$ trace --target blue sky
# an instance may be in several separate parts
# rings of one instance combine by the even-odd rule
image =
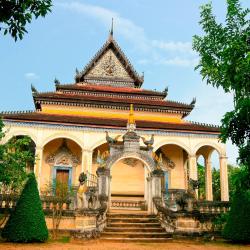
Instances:
[[[197,0],[156,0],[152,1],[140,0],[129,0],[125,1],[117,0],[73,0],[53,1],[54,5],[51,13],[44,18],[39,18],[27,26],[28,32],[22,41],[14,42],[13,38],[0,36],[0,71],[1,75],[0,110],[30,110],[34,109],[30,86],[32,82],[39,91],[50,91],[54,89],[54,80],[56,76],[62,83],[72,83],[74,79],[75,68],[82,69],[107,39],[112,16],[114,20],[114,37],[139,73],[144,72],[145,76],[144,88],[162,90],[167,86],[169,87],[168,99],[190,103],[193,97],[197,98],[196,108],[187,119],[207,123],[220,124],[220,119],[225,112],[232,109],[232,96],[205,84],[201,79],[199,72],[193,70],[199,58],[192,50],[192,35],[203,33],[199,26],[199,6],[209,1]],[[219,21],[224,21],[226,6],[224,0],[212,0],[215,13]],[[228,143],[228,150],[229,162],[234,163],[237,156],[237,150]],[[242,0],[242,6],[250,7],[250,0]]]

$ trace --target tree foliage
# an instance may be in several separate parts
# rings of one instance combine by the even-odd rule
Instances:
[[[246,192],[242,190],[237,189],[237,191],[235,194],[227,220],[226,224],[223,231],[223,236],[227,239],[231,240],[235,242],[248,243],[250,242],[250,212],[249,214],[250,208],[250,191]]]
[[[240,4],[239,0],[227,0],[227,12],[225,25],[218,23],[212,11],[212,7],[211,3],[201,6],[201,17],[200,24],[204,32],[204,36],[194,36],[193,41],[193,48],[200,54],[200,61],[196,69],[199,69],[202,76],[210,84],[216,87],[222,87],[225,92],[232,92],[234,95],[234,103],[235,107],[233,111],[227,112],[222,120],[221,138],[223,142],[230,138],[234,144],[239,147],[239,159],[240,163],[250,166],[249,151],[250,147],[249,143],[250,137],[250,43],[250,30],[249,9],[243,9]]]
[[[2,237],[12,242],[45,242],[48,238],[48,230],[46,224],[41,202],[38,191],[36,179],[34,173],[30,174],[20,197],[15,208],[2,232]]]
[[[240,180],[243,180],[244,173],[246,176],[246,168],[244,167],[241,168],[228,164],[228,174],[229,192],[229,196],[230,200],[232,199],[237,189],[242,188],[241,183],[240,185]],[[217,201],[221,200],[220,178],[220,170],[215,168],[212,168],[212,180],[213,200]],[[206,198],[205,175],[205,167],[199,164],[198,163],[198,168],[199,188],[199,199],[204,199]],[[245,187],[248,184],[246,179],[245,183]]]
[[[20,1],[12,0],[1,0],[0,5],[0,31],[3,31],[4,36],[9,33],[15,40],[22,39],[24,34],[27,33],[26,27],[27,23],[31,22],[33,17],[37,18],[40,16],[44,17],[47,13],[51,11],[52,0],[18,0]]]
[[[200,69],[201,76],[208,81],[206,82],[216,87],[222,87],[225,92],[232,92],[234,95],[234,110],[225,114],[222,120],[221,134],[220,137],[224,143],[229,139],[239,148],[239,163],[246,165],[235,176],[234,182],[235,189],[230,212],[228,218],[224,231],[224,237],[231,240],[245,242],[250,240],[250,232],[249,228],[250,218],[249,214],[250,204],[250,113],[250,20],[249,18],[250,10],[242,8],[239,0],[227,0],[227,11],[225,24],[218,23],[212,11],[212,3],[206,4],[201,7],[201,17],[200,24],[204,32],[204,36],[194,36],[193,41],[193,48],[200,54],[200,61],[196,69]]]
[[[26,179],[27,175],[27,168],[34,165],[35,157],[34,147],[33,147],[31,138],[26,136],[21,136],[17,137],[12,137],[7,143],[3,144],[0,143],[0,182],[1,184],[9,187],[9,189],[14,190],[20,189],[24,180]],[[5,135],[3,131],[4,125],[0,118],[0,142]]]
[[[74,196],[75,195],[72,188],[68,186],[68,183],[65,183],[54,179],[53,182],[48,184],[46,190],[45,188],[44,193],[48,198],[48,196],[50,197],[53,204],[52,211],[52,227],[53,225],[52,231],[52,235],[55,240],[58,236],[58,232],[63,213],[64,205],[71,202],[70,198]]]

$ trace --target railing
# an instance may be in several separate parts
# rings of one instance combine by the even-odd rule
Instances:
[[[43,210],[48,211],[55,209],[59,209],[60,206],[62,206],[62,210],[70,210],[71,199],[66,199],[65,201],[61,201],[58,199],[54,197],[50,196],[44,196],[46,197],[41,197],[42,206]]]
[[[0,194],[0,209],[11,209],[15,207],[18,199],[19,197],[18,195],[8,194]]]
[[[63,210],[69,210],[70,208],[71,200],[69,199],[66,200],[61,202],[62,201],[60,201],[54,197],[50,196],[42,196],[41,199],[42,206],[43,210],[51,210],[54,208],[60,209],[59,208],[59,207],[62,202],[62,206]],[[1,210],[8,209],[12,210],[11,209],[15,208],[17,202],[19,198],[19,196],[18,195],[0,194],[0,208]]]
[[[228,212],[230,209],[230,202],[224,201],[215,201],[199,200],[195,200],[191,197],[185,197],[185,190],[176,190],[172,189],[174,190],[169,190],[169,192],[163,194],[163,200],[165,204],[165,206],[176,212],[180,209],[180,205],[178,204],[181,201],[186,204],[182,204],[187,211],[192,211],[194,210],[204,214],[205,213],[215,214],[224,213]]]
[[[90,187],[96,187],[97,185],[97,176],[93,174],[92,174],[87,171],[86,176],[87,174],[87,186]]]
[[[225,201],[195,201],[193,204],[193,208],[201,213],[216,213],[214,214],[224,213],[228,212],[230,209],[230,203]]]
[[[130,209],[134,208],[142,210],[145,210],[146,208],[146,202],[144,201],[125,200],[111,200],[111,207],[114,208],[125,208]]]

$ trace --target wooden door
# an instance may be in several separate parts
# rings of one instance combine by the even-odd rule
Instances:
[[[67,185],[68,185],[69,179],[69,170],[67,170],[57,169],[56,174],[56,179],[57,183],[61,183]]]

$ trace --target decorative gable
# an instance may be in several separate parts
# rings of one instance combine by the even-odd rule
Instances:
[[[117,57],[112,49],[111,48],[105,52],[96,63],[93,67],[85,76],[86,79],[91,78],[100,78],[110,80],[110,81],[115,80],[123,80],[127,82],[133,82],[133,80],[126,70],[124,66]]]
[[[111,35],[107,41],[94,57],[86,66],[82,72],[77,72],[75,79],[77,83],[80,82],[88,82],[98,84],[110,85],[117,86],[121,86],[140,87],[143,82],[143,76],[140,76],[135,70],[132,65],[127,58]]]

